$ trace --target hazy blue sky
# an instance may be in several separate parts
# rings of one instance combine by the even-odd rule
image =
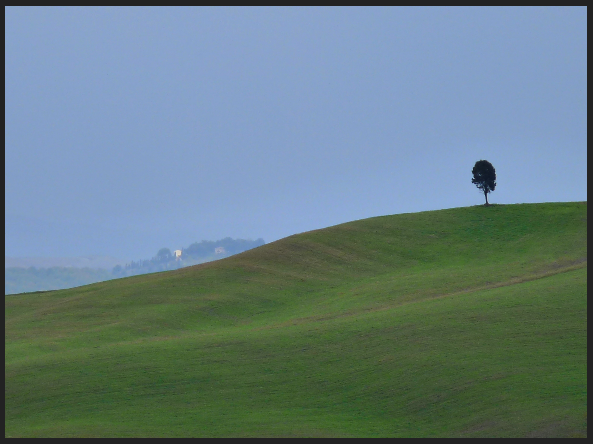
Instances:
[[[498,187],[488,198],[491,203],[511,203],[586,200],[587,38],[587,7],[514,8],[74,8],[6,7],[5,14],[5,256],[73,256],[95,254],[134,259],[151,257],[160,247],[179,248],[196,241],[235,237],[273,241],[288,235],[367,217],[483,204],[484,197],[471,182],[471,170],[476,160],[487,159],[496,167]]]

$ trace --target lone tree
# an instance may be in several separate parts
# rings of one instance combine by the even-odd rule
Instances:
[[[472,172],[473,174],[472,183],[476,185],[479,190],[483,191],[486,201],[485,205],[489,205],[488,203],[487,194],[495,190],[496,184],[496,175],[495,170],[491,163],[486,160],[480,160],[475,163]]]

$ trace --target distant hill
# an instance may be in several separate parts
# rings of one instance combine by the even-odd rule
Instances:
[[[107,256],[87,256],[62,258],[40,257],[5,257],[5,294],[13,294],[27,292],[52,290],[70,288],[115,278],[111,271],[116,265],[123,265],[125,261]]]
[[[110,270],[117,265],[124,265],[126,261],[109,256],[105,256],[91,255],[93,256],[69,257],[9,257],[5,256],[5,268],[27,268],[32,267],[41,268],[64,267],[89,268],[94,269],[106,269]]]
[[[171,271],[107,281],[75,289],[5,296],[5,435],[11,437],[125,436],[194,437],[587,437],[587,202],[559,203],[478,206],[371,218],[291,236],[224,259]]]
[[[65,289],[113,279],[114,277],[110,271],[103,269],[64,267],[37,268],[33,267],[27,268],[15,267],[5,268],[5,294],[14,294],[37,291],[43,291]]]
[[[172,270],[224,258],[265,244],[264,239],[251,240],[227,238],[214,241],[206,241],[196,242],[183,249],[180,257],[175,257],[168,248],[162,248],[157,255],[151,259],[126,262],[109,256],[89,256],[64,258],[22,257],[5,257],[5,294],[14,294],[27,292],[65,289],[123,277]]]
[[[112,273],[115,277],[125,277],[162,271],[168,271],[224,258],[264,245],[265,241],[261,238],[255,240],[235,239],[229,237],[215,241],[206,241],[196,242],[181,250],[177,250],[180,256],[175,255],[169,248],[161,248],[153,258],[128,262],[124,266],[118,265],[113,268]]]

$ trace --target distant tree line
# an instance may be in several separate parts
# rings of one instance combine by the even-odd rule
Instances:
[[[122,266],[118,265],[111,270],[86,268],[62,267],[36,268],[32,267],[27,268],[17,267],[5,268],[5,295],[37,291],[55,290],[75,287],[122,277],[176,269],[230,256],[265,244],[264,239],[250,240],[227,238],[216,241],[206,241],[196,242],[182,250],[181,256],[177,258],[169,248],[161,248],[153,258],[144,260],[132,261]]]
[[[228,237],[217,241],[206,241],[196,242],[181,250],[181,255],[178,257],[173,254],[169,248],[161,248],[153,258],[129,262],[123,266],[117,265],[112,270],[113,277],[122,277],[176,269],[227,257],[265,244],[265,241],[261,238],[255,240],[235,239]]]

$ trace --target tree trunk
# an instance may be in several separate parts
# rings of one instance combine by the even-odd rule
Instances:
[[[488,206],[489,205],[487,197],[487,193],[488,195],[487,191],[484,191],[485,198],[486,200],[486,204],[484,205]]]

